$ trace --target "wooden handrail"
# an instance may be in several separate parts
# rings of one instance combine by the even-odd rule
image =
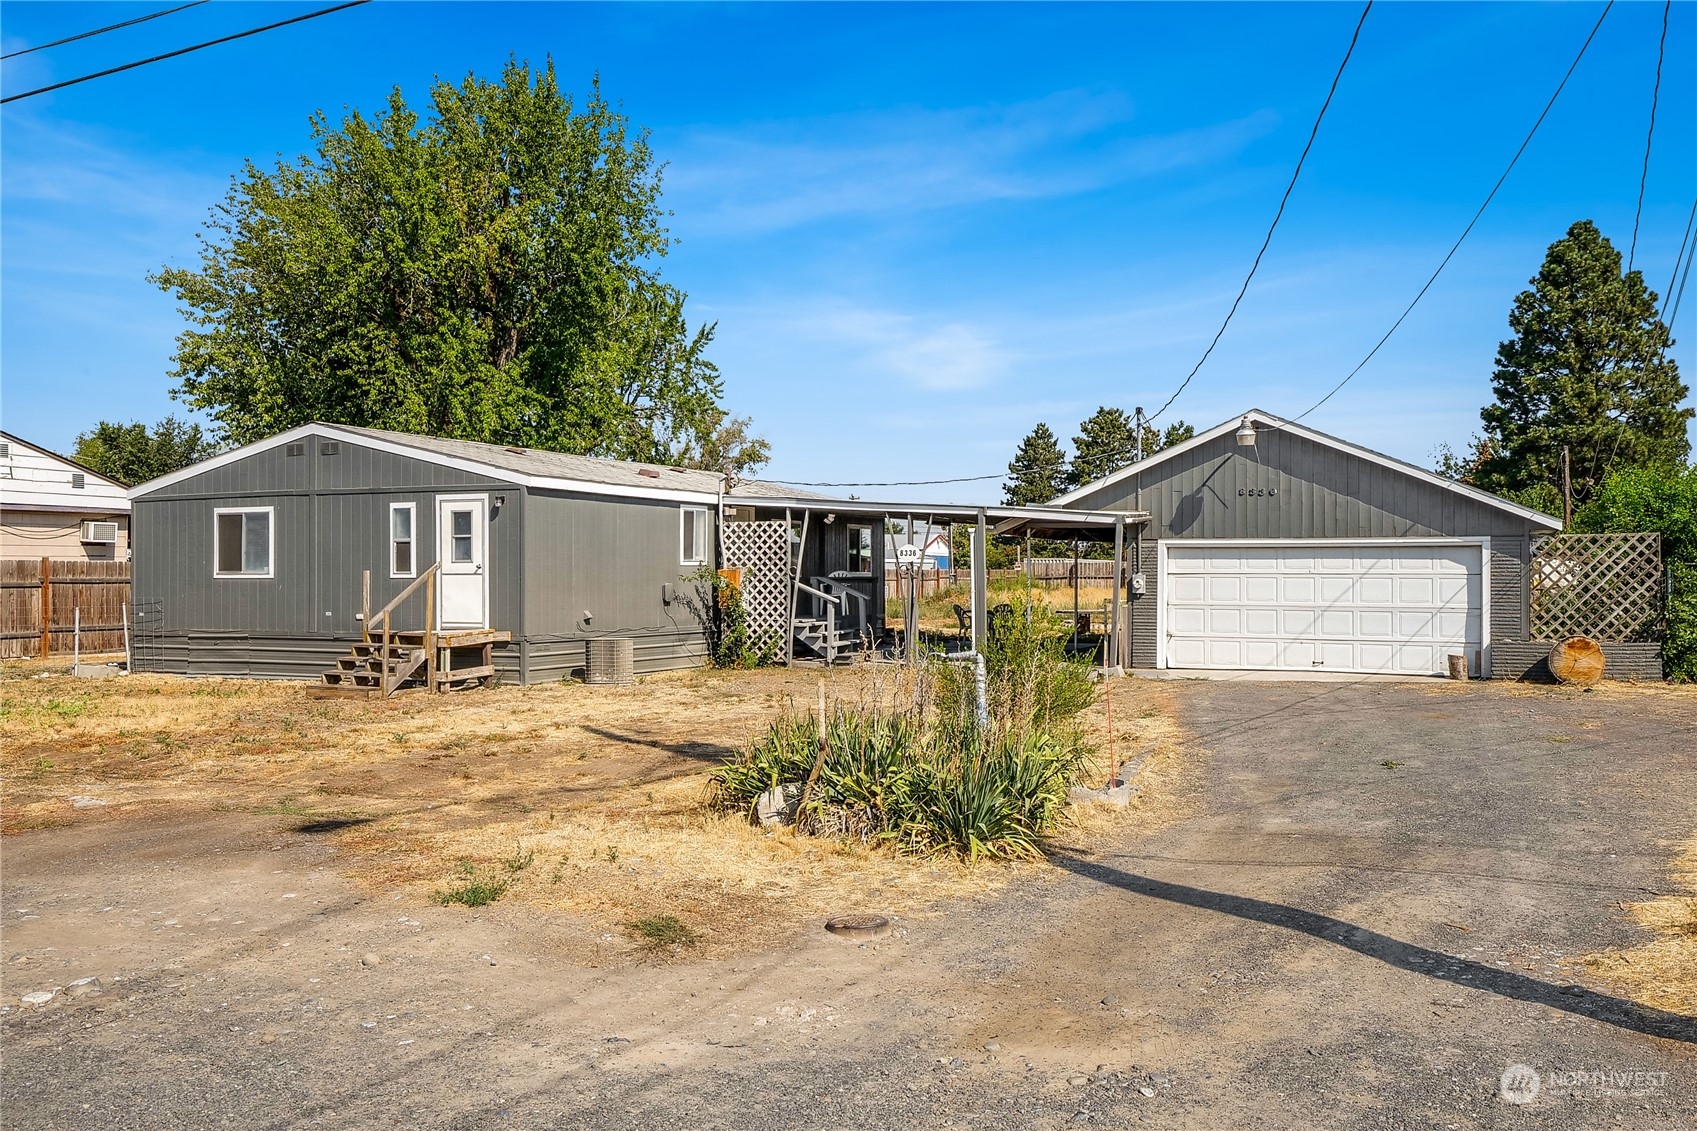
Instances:
[[[406,588],[366,622],[365,631],[366,642],[370,641],[372,624],[380,620],[385,623],[385,636],[388,632],[388,623],[394,610],[423,585],[435,576],[440,567],[440,563],[434,563],[409,584]],[[432,581],[431,589],[435,588]]]

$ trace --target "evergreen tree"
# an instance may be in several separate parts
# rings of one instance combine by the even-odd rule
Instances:
[[[1689,393],[1667,353],[1670,331],[1656,314],[1656,295],[1646,287],[1641,272],[1622,273],[1622,257],[1589,219],[1574,223],[1564,238],[1551,245],[1531,288],[1518,296],[1508,322],[1515,336],[1499,346],[1493,378],[1494,403],[1481,410],[1485,436],[1469,481],[1497,493],[1560,497],[1563,448],[1569,450],[1573,500],[1579,505],[1591,498],[1611,469],[1682,466],[1689,452],[1685,426],[1695,410],[1680,405]]]
[[[1098,480],[1131,463],[1135,449],[1135,429],[1131,417],[1121,409],[1103,406],[1079,425],[1080,431],[1073,439],[1074,456],[1067,477],[1068,486],[1077,487]]]
[[[1122,410],[1103,406],[1080,425],[1080,434],[1073,439],[1074,455],[1067,479],[1068,486],[1075,488],[1100,479],[1132,463],[1136,452],[1136,427],[1133,419]],[[1142,425],[1142,450],[1145,457],[1163,449],[1190,439],[1196,434],[1194,428],[1183,421],[1178,421],[1161,431],[1147,424]]]
[[[1194,427],[1181,420],[1169,426],[1157,435],[1153,427],[1145,426],[1145,455],[1191,440],[1195,435]]]
[[[1021,442],[1008,469],[1009,478],[1004,485],[1004,501],[1010,505],[1039,505],[1048,503],[1064,491],[1068,480],[1066,458],[1052,430],[1045,423],[1039,423]]]

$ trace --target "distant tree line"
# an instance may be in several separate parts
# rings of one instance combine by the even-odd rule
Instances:
[[[1122,409],[1103,406],[1079,424],[1079,433],[1073,437],[1070,461],[1047,423],[1039,423],[1022,439],[1008,468],[1008,477],[1004,484],[1004,501],[1010,505],[1042,505],[1071,490],[1100,479],[1133,463],[1137,450],[1138,430],[1133,417]],[[1194,427],[1180,420],[1161,431],[1146,424],[1142,426],[1142,451],[1145,456],[1194,437]]]

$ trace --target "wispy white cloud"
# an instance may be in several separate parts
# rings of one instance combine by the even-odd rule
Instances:
[[[1200,128],[1144,136],[1132,133],[1133,107],[1122,95],[1064,90],[1036,100],[1011,105],[947,109],[899,108],[693,131],[668,140],[667,192],[694,232],[737,234],[781,230],[833,217],[903,215],[970,204],[1067,196],[1225,158],[1274,128],[1275,115],[1262,112]]]
[[[811,304],[761,312],[751,310],[740,314],[741,329],[789,343],[799,352],[830,355],[834,368],[858,374],[859,379],[900,388],[917,388],[930,391],[960,391],[983,387],[1001,378],[1018,359],[987,328],[959,318],[892,311],[827,299]]]

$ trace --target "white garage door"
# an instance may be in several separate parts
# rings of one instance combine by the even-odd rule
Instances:
[[[1175,668],[1318,670],[1369,673],[1444,674],[1449,653],[1462,653],[1474,669],[1483,643],[1485,581],[1480,544],[1273,544],[1167,543],[1165,580],[1165,666]]]

